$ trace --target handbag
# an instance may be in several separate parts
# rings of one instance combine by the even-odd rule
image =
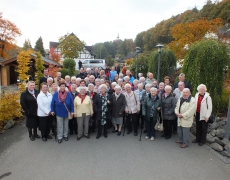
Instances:
[[[162,123],[160,123],[160,117],[158,116],[157,122],[155,126],[155,130],[161,132],[164,130],[163,124],[163,120],[162,121]],[[161,109],[161,114],[162,118],[163,119],[163,114]]]
[[[215,118],[214,114],[211,114],[209,118],[208,123],[212,124],[215,120]],[[207,109],[208,109],[207,97],[206,99]]]
[[[68,118],[70,121],[73,117],[71,113],[68,109],[64,101],[64,105],[66,109],[68,112]]]

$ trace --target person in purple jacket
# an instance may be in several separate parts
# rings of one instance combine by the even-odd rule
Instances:
[[[74,109],[73,100],[71,94],[67,91],[65,90],[66,86],[64,82],[61,82],[60,85],[60,90],[56,92],[53,96],[51,104],[51,114],[53,115],[55,114],[57,118],[57,131],[58,143],[60,144],[62,141],[63,135],[65,141],[68,141],[68,131],[69,127],[68,124],[69,122],[68,117],[68,113],[69,111],[72,115],[72,117],[74,113]]]

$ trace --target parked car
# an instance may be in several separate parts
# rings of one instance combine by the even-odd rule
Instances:
[[[92,68],[90,69],[96,68],[100,68],[104,69],[106,68],[106,64],[104,59],[87,59],[82,61],[82,66],[85,68]]]

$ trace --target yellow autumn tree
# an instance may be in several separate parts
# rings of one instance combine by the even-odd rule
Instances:
[[[31,55],[32,51],[30,50],[24,50],[26,51],[22,51],[18,54],[17,58],[18,66],[16,71],[19,73],[20,84],[19,85],[20,92],[23,92],[24,91],[26,86],[26,82],[29,78],[28,72],[29,70],[29,64],[31,59]]]
[[[169,48],[175,53],[177,58],[180,60],[184,59],[185,56],[188,51],[189,48],[193,43],[202,39],[206,36],[206,37],[210,37],[215,34],[217,33],[218,29],[219,28],[223,26],[223,22],[221,18],[217,18],[209,21],[207,19],[203,18],[199,20],[189,23],[184,23],[178,24],[174,26],[170,29],[170,31],[174,39],[169,45]],[[183,63],[179,61],[179,63],[181,63],[182,64]]]

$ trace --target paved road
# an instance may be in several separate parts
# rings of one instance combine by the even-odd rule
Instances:
[[[230,180],[230,165],[225,164],[214,155],[204,148],[193,144],[189,148],[181,149],[175,142],[176,136],[169,140],[164,140],[157,132],[157,139],[153,142],[144,139],[140,142],[136,136],[130,135],[121,136],[119,137],[115,134],[110,134],[106,140],[103,136],[98,141],[93,134],[89,140],[84,138],[77,142],[75,136],[70,136],[69,141],[59,144],[52,140],[45,142],[38,140],[31,142],[28,137],[26,129],[23,125],[19,125],[4,134],[0,134],[0,179],[9,180],[25,180],[29,179],[42,180],[72,180],[79,179],[86,180],[90,179],[99,180],[166,180],[170,179],[187,180],[199,179],[200,180]]]

